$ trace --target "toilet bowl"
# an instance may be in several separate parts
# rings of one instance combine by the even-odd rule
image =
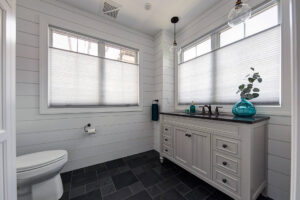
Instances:
[[[51,151],[46,151],[29,154],[24,155],[17,157],[17,174],[18,196],[18,200],[56,200],[60,199],[63,193],[63,188],[62,181],[60,175],[60,171],[66,163],[68,158],[68,153],[64,150],[53,150]]]

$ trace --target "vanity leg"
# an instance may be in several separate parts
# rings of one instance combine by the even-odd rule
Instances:
[[[160,163],[163,164],[164,160],[164,159],[161,155],[160,157]]]

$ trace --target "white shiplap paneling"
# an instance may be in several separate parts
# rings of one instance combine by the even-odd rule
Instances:
[[[50,4],[49,2],[36,0],[18,0],[17,5],[17,59],[16,61],[17,69],[17,149],[18,155],[38,151],[53,149],[66,149],[69,153],[69,161],[64,169],[66,171],[98,163],[149,150],[153,148],[153,125],[151,121],[151,117],[150,106],[155,93],[154,82],[154,38],[145,34],[130,30],[112,22],[85,14],[73,9],[62,6]],[[79,26],[97,33],[101,38],[129,46],[138,47],[144,62],[139,64],[143,71],[143,83],[144,107],[142,112],[104,113],[41,115],[39,113],[39,20],[40,15],[45,15],[69,23],[74,23]],[[82,128],[86,123],[90,123],[97,128],[97,134],[89,136],[83,134]]]

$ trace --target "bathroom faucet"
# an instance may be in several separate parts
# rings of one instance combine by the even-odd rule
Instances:
[[[209,104],[210,105],[205,105],[203,106],[208,108],[208,114],[211,115],[212,115],[211,105]]]

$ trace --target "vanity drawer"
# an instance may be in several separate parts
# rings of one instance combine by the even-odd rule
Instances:
[[[240,179],[230,175],[222,171],[215,168],[214,169],[214,181],[219,185],[226,189],[231,191],[237,194],[240,194]]]
[[[240,141],[223,137],[218,136],[214,136],[213,142],[214,148],[215,150],[231,154],[232,155],[238,157],[240,156]]]
[[[163,153],[171,157],[173,157],[173,149],[164,145],[163,144],[162,151]]]
[[[172,127],[168,125],[164,125],[162,126],[163,130],[162,131],[163,135],[164,135],[172,137]]]
[[[225,171],[227,171],[235,175],[236,176],[240,177],[240,160],[226,155],[224,155],[218,152],[214,152],[214,166],[221,169]]]
[[[162,140],[163,138],[163,145],[171,147],[173,147],[173,142],[171,137],[163,135]]]

